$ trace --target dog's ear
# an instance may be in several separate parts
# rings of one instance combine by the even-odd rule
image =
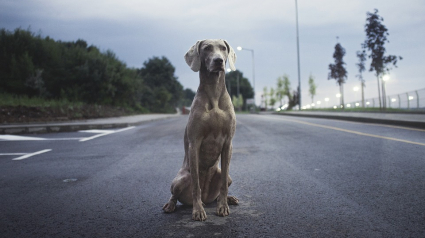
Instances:
[[[234,65],[236,61],[236,57],[237,59],[235,52],[231,46],[230,46],[226,40],[223,40],[227,47],[228,51],[228,58],[230,69],[234,71],[236,70],[235,65]]]
[[[199,48],[201,45],[203,41],[204,40],[198,40],[196,44],[191,47],[185,55],[184,57],[186,62],[194,72],[198,72],[200,70],[201,66],[201,62],[199,52],[200,54],[200,50]]]

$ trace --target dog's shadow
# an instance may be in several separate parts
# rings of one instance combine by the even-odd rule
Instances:
[[[176,207],[175,211],[173,213],[191,214],[192,214],[192,212],[193,206],[191,205],[177,204]],[[217,204],[217,200],[214,201],[214,202],[206,204],[204,204],[203,208],[204,206],[205,211],[211,215],[212,215],[213,212],[215,215]]]
[[[191,221],[192,215],[193,206],[191,205],[184,205],[180,203],[178,203],[174,212],[172,213],[167,213],[173,215],[174,215],[174,217],[180,220],[185,221]],[[216,209],[217,209],[217,199],[213,202],[208,204],[204,204],[204,209],[207,215],[207,219],[206,222],[218,223],[222,223],[218,221],[220,220],[225,220],[230,216],[226,216],[224,217],[218,216]],[[231,211],[231,215],[232,217],[239,213],[241,205],[242,205],[243,208],[244,206],[242,201],[242,204],[237,205],[229,205],[230,211]]]

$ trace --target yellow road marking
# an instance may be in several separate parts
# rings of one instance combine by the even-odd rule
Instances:
[[[418,145],[425,146],[425,143],[422,143],[411,141],[400,139],[389,137],[376,135],[372,134],[364,133],[356,131],[349,130],[336,127],[328,126],[312,123],[301,121],[292,120],[280,118],[282,120],[284,120],[312,126],[318,127],[335,130],[350,133],[365,136],[383,139],[401,142]]]
[[[377,124],[373,123],[367,123],[357,122],[347,121],[343,121],[347,123],[357,124],[361,124],[375,126],[388,127],[398,129],[410,130],[415,131],[425,132],[425,130],[424,129],[420,129],[407,127],[398,126],[388,125],[381,124],[375,123]]]

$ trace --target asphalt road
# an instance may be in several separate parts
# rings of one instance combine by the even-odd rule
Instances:
[[[237,196],[241,205],[230,207],[230,216],[222,218],[215,215],[215,204],[206,205],[207,222],[196,222],[191,220],[191,208],[179,205],[175,213],[165,214],[161,209],[170,196],[170,184],[183,162],[183,136],[187,115],[123,129],[36,135],[25,137],[0,136],[0,237],[425,237],[425,131],[423,130],[321,119],[288,117],[276,115],[237,115],[237,129],[233,144],[233,154],[230,171],[233,181],[228,193]]]

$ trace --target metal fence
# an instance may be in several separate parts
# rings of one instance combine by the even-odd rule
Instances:
[[[425,110],[425,88],[423,89],[417,90],[400,94],[390,95],[386,97],[386,107],[389,108],[412,109],[416,109]],[[364,107],[379,107],[379,98],[377,97],[375,98],[365,99],[365,103]],[[346,104],[346,107],[352,107],[350,108],[358,107],[362,107],[362,101],[360,100]]]

